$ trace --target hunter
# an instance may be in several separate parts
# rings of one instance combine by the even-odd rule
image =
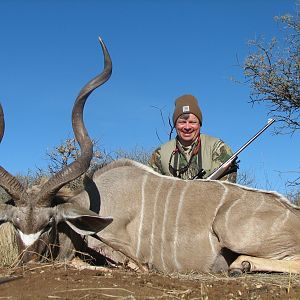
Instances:
[[[152,154],[149,164],[155,171],[163,175],[172,176],[189,180],[207,177],[217,168],[231,157],[233,153],[229,146],[219,139],[205,134],[201,133],[202,119],[202,114],[196,98],[191,95],[184,95],[176,99],[175,104],[175,109],[173,115],[173,124],[177,134],[176,138],[171,140],[157,148]],[[235,163],[230,168],[226,174],[220,179],[232,182],[236,182],[236,178],[237,164]]]

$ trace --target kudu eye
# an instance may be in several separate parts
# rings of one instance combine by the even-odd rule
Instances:
[[[16,230],[20,229],[20,219],[21,218],[17,217],[13,219],[12,222],[13,225]]]

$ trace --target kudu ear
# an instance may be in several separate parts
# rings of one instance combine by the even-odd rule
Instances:
[[[95,234],[102,230],[107,226],[113,221],[113,217],[102,217],[95,213],[87,209],[78,206],[71,203],[66,203],[55,206],[57,210],[56,212],[57,222],[65,222],[77,233],[83,235],[88,235]]]

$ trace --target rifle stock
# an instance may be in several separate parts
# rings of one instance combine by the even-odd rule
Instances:
[[[239,154],[240,153],[248,146],[261,134],[270,126],[276,121],[273,119],[269,119],[266,125],[259,131],[249,140],[238,150],[225,162],[222,164],[207,177],[206,179],[217,180],[223,177],[226,172],[228,169],[237,158]]]

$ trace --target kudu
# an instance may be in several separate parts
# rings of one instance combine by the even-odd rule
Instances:
[[[1,222],[10,221],[16,229],[21,250],[27,247],[27,251],[23,256],[23,262],[32,259],[32,252],[44,256],[54,252],[58,258],[66,257],[68,253],[67,247],[76,244],[72,238],[63,245],[60,236],[68,230],[68,237],[75,232],[79,235],[75,239],[80,241],[81,235],[88,235],[87,244],[92,253],[100,253],[113,262],[133,265],[143,269],[149,268],[168,273],[193,271],[208,272],[228,271],[232,273],[239,273],[243,271],[267,271],[300,273],[300,213],[299,208],[289,203],[287,199],[277,193],[248,188],[227,182],[211,180],[200,180],[188,181],[159,175],[147,167],[129,160],[116,161],[95,172],[92,179],[86,183],[86,189],[62,203],[55,202],[56,193],[68,182],[84,173],[89,166],[92,155],[92,146],[82,120],[83,105],[88,95],[98,86],[107,80],[111,72],[111,62],[104,44],[101,42],[105,58],[105,71],[93,80],[80,92],[73,109],[73,126],[75,135],[80,145],[82,154],[80,158],[57,174],[41,187],[41,191],[30,194],[11,174],[1,168],[0,184],[11,196],[16,206],[1,205]],[[57,254],[51,246],[60,242],[60,247]]]

